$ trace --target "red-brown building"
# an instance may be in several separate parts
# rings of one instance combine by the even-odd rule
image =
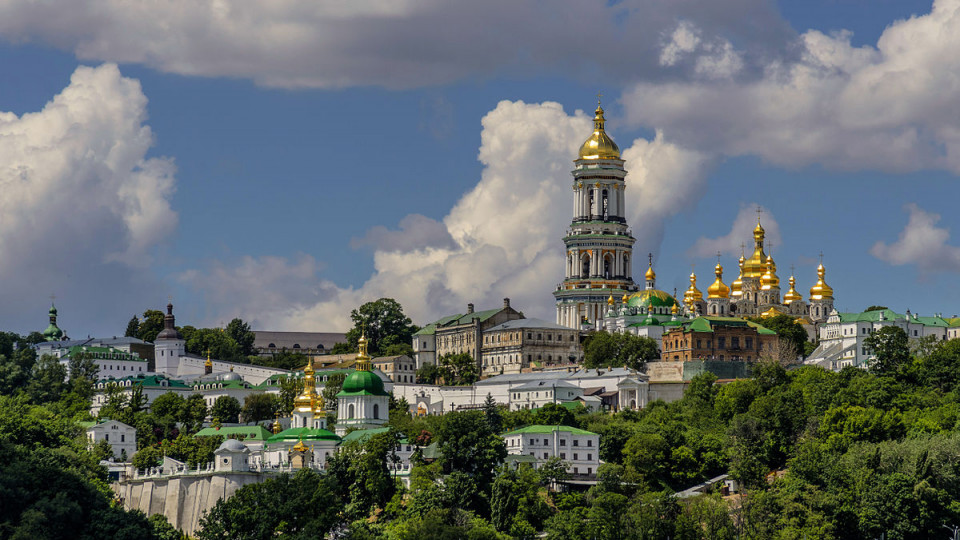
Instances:
[[[718,317],[699,317],[688,322],[670,329],[662,335],[662,361],[682,361],[705,360],[754,362],[764,355],[775,356],[777,347],[778,337],[775,332],[755,323],[740,318]]]

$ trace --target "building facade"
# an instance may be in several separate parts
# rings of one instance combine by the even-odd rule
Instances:
[[[483,334],[486,330],[511,320],[523,319],[524,315],[511,307],[509,298],[504,298],[502,308],[474,311],[474,304],[468,304],[466,314],[451,315],[429,324],[425,329],[413,335],[413,347],[417,356],[416,364],[419,369],[430,358],[435,363],[443,355],[465,353],[471,355],[481,368]],[[427,340],[430,334],[425,332],[432,332],[433,340]],[[425,344],[429,343],[434,348],[430,351]]]
[[[536,459],[533,467],[537,468],[552,457],[558,457],[567,463],[567,471],[574,479],[595,477],[599,463],[599,435],[588,431],[567,426],[532,425],[503,434],[508,455],[523,456],[531,456]]]
[[[662,361],[682,361],[705,360],[755,362],[764,354],[774,355],[777,348],[778,337],[776,332],[742,319],[727,317],[699,317],[679,326],[673,327],[664,333],[662,339]]]
[[[381,372],[389,378],[393,383],[411,384],[416,382],[416,363],[414,359],[407,355],[398,355],[394,356],[377,357],[372,360],[373,367]]]
[[[519,373],[524,369],[534,366],[542,367],[555,365],[580,363],[583,357],[580,342],[580,331],[539,319],[516,319],[497,325],[483,332],[481,348],[481,372],[484,377],[509,373]]]
[[[553,293],[556,300],[556,323],[570,328],[579,329],[584,322],[593,323],[603,317],[608,296],[613,295],[619,297],[637,290],[632,278],[632,250],[635,240],[626,224],[625,171],[618,146],[605,132],[605,121],[603,108],[598,104],[594,120],[594,132],[581,146],[573,172],[573,218],[569,229],[563,239],[566,250],[564,279]]]
[[[86,433],[88,444],[93,445],[105,440],[111,446],[114,458],[130,461],[136,451],[136,428],[115,420],[105,420],[101,422],[88,422],[82,423]]]
[[[950,322],[940,316],[922,317],[907,310],[905,314],[900,314],[888,309],[884,309],[858,313],[843,313],[835,311],[831,312],[825,324],[819,327],[819,345],[805,360],[806,364],[819,365],[827,369],[839,370],[849,366],[866,368],[875,357],[864,342],[873,332],[887,326],[896,326],[903,329],[911,342],[931,335],[935,341],[942,341],[950,338]]]

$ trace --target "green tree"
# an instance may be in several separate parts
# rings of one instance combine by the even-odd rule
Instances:
[[[501,406],[496,402],[490,393],[488,393],[483,405],[484,417],[491,433],[500,434],[503,430],[503,414],[501,410]]]
[[[190,434],[197,432],[202,426],[202,424],[207,415],[207,409],[204,397],[199,394],[191,394],[184,402],[182,407],[179,412],[179,420],[183,426],[185,431]]]
[[[245,422],[257,422],[274,418],[278,411],[280,404],[279,400],[275,395],[267,393],[257,393],[246,396],[242,410],[242,417]]]
[[[502,438],[497,434],[492,432],[484,414],[480,411],[451,412],[442,416],[442,422],[436,432],[440,462],[445,472],[459,471],[473,476],[481,487],[481,491],[486,491],[486,484],[493,477],[493,472],[503,461],[506,456],[506,449]]]
[[[437,384],[437,383],[441,376],[441,371],[434,363],[425,363],[416,372],[417,381],[422,384]]]
[[[132,458],[132,464],[134,468],[141,470],[159,466],[162,461],[162,455],[159,449],[154,446],[148,446],[141,449],[134,454]]]
[[[559,483],[567,480],[571,477],[568,471],[569,463],[556,456],[552,456],[540,465],[537,470],[542,485],[554,490]]]
[[[557,425],[574,426],[576,421],[572,412],[563,406],[553,403],[548,403],[533,411],[533,415],[532,420],[534,424],[545,425]]]
[[[210,410],[210,415],[213,419],[218,420],[223,423],[235,423],[239,422],[239,417],[241,410],[241,406],[238,400],[234,397],[225,395],[217,398]],[[247,396],[247,401],[252,396]],[[268,418],[273,417],[272,413]]]
[[[887,306],[877,305],[871,305],[864,310],[864,312],[876,311],[880,311],[884,310],[889,309]]]
[[[864,339],[864,345],[876,358],[868,365],[871,372],[879,374],[896,374],[910,362],[910,353],[907,333],[898,326],[886,326],[874,332]]]
[[[302,370],[309,360],[308,357],[300,353],[291,352],[284,350],[264,356],[255,356],[250,358],[253,364],[290,370]]]
[[[123,337],[132,337],[136,338],[139,333],[140,324],[139,319],[135,314],[128,323]]]
[[[67,368],[51,355],[43,355],[34,365],[32,374],[26,390],[31,399],[35,403],[47,403],[59,401],[66,389]]]
[[[270,539],[278,537],[303,538],[325,538],[339,521],[338,515],[343,507],[326,478],[310,469],[305,468],[292,475],[282,474],[275,478],[269,478],[261,483],[248,484],[237,491],[232,498],[222,499],[202,519],[196,537],[201,540]]]
[[[226,334],[237,344],[240,356],[249,356],[255,354],[254,344],[255,338],[255,334],[251,330],[249,324],[238,318],[234,318],[228,324],[225,330]]]
[[[325,406],[327,411],[336,412],[338,407],[337,402],[337,395],[342,389],[343,384],[347,374],[341,373],[336,373],[329,376],[322,391]]]
[[[438,360],[440,377],[445,385],[470,385],[477,381],[479,375],[476,362],[470,354],[464,353],[449,353],[441,356]]]
[[[793,357],[804,354],[808,337],[807,333],[803,326],[797,323],[798,319],[785,314],[782,314],[767,318],[757,317],[747,319],[777,333],[779,339],[788,344],[785,351],[789,351]]]
[[[636,370],[642,370],[647,362],[656,360],[661,356],[655,340],[645,337],[637,336],[627,333],[609,333],[604,331],[590,333],[584,344],[584,366],[589,369],[601,367],[625,367]]]
[[[136,337],[144,341],[150,342],[154,342],[159,332],[163,330],[164,326],[164,312],[157,310],[147,310],[143,313],[143,317],[139,322]]]
[[[183,332],[183,336],[186,341],[186,349],[188,353],[204,356],[209,352],[212,358],[221,360],[246,363],[247,359],[241,352],[240,346],[226,333],[219,329],[202,328]]]
[[[351,318],[355,326],[347,332],[347,342],[352,351],[357,350],[357,344],[361,334],[365,332],[369,350],[371,355],[380,355],[392,345],[411,343],[412,335],[419,329],[403,312],[402,306],[395,300],[390,298],[381,298],[375,301],[364,303],[358,308],[351,311]]]

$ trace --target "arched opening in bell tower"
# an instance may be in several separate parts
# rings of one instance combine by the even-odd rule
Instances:
[[[602,216],[605,222],[609,217],[608,201],[609,202],[608,196],[608,192],[605,188],[602,192]]]
[[[590,254],[584,254],[581,260],[581,278],[588,278],[590,275]]]
[[[605,254],[603,261],[603,277],[606,279],[610,279],[612,276],[612,256],[609,254]]]

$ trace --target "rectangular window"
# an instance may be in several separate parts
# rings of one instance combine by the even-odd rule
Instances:
[[[105,434],[105,436],[104,440],[109,441],[109,434]]]
[[[746,348],[748,349],[752,349],[753,345],[753,339],[749,337],[747,337],[746,339],[745,337]]]
[[[592,454],[587,454],[587,461],[591,461],[592,459]]]
[[[698,338],[696,341],[696,344],[697,348],[701,348],[702,347],[700,338],[699,340]]]
[[[125,442],[125,435],[123,434],[120,435],[121,439],[120,442]]]
[[[589,439],[587,441],[587,447],[592,447],[592,441],[593,440]]]
[[[573,469],[573,474],[578,474],[578,469],[579,468],[575,467]]]
[[[561,459],[566,459],[566,455],[565,453],[561,453],[560,456]]]
[[[731,341],[732,348],[739,348],[739,337],[733,337],[732,336]]]
[[[548,453],[546,452],[543,453],[543,458],[546,459],[550,458],[549,457]]]
[[[721,348],[725,348],[726,342],[726,338],[724,337],[718,337],[718,347]]]
[[[572,445],[575,446],[579,446],[579,440],[574,439]]]
[[[543,439],[543,445],[545,446],[549,445],[549,443],[548,439]]]
[[[560,446],[566,446],[566,440],[561,439],[559,442],[560,442]]]
[[[573,456],[573,460],[579,460],[578,454],[576,453],[574,453]]]

